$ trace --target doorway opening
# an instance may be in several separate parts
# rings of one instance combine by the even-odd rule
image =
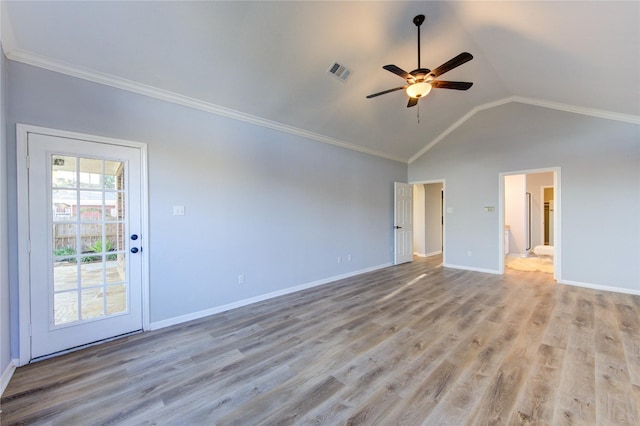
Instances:
[[[501,243],[500,258],[500,271],[504,273],[504,268],[553,274],[554,279],[559,280],[560,274],[560,203],[560,168],[528,170],[500,174],[500,239]]]
[[[438,255],[442,255],[444,260],[444,247],[445,243],[444,222],[444,180],[438,180],[414,184],[414,200],[413,204],[414,214],[414,232],[413,255],[420,257],[429,257]]]

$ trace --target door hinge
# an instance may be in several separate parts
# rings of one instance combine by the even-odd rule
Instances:
[[[31,253],[31,243],[30,239],[27,243],[27,249],[28,253]]]
[[[30,167],[30,156],[26,156],[26,166],[28,170]]]
[[[32,324],[29,324],[29,336],[32,337]]]

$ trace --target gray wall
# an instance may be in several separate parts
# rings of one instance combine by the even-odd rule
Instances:
[[[527,229],[526,228],[526,203],[525,199],[526,185],[526,176],[523,174],[509,175],[504,177],[504,213],[505,227],[509,226],[509,255],[524,256],[526,252]]]
[[[425,219],[425,186],[422,184],[413,185],[413,249],[414,255],[425,256],[427,252],[426,249],[426,232],[425,228],[426,224]]]
[[[409,182],[446,178],[446,207],[454,210],[446,219],[445,249],[447,264],[497,271],[499,266],[499,239],[503,233],[498,229],[499,173],[555,167],[561,167],[561,279],[566,282],[610,287],[640,292],[640,125],[560,111],[518,103],[509,103],[476,114],[409,166]],[[482,206],[497,206],[494,213],[486,213]]]
[[[442,184],[440,183],[424,184],[425,196],[425,219],[426,249],[426,254],[432,254],[441,253],[442,249],[442,215],[441,210]]]
[[[0,48],[0,376],[6,370],[11,360],[10,335],[10,316],[9,293],[8,262],[9,260],[7,218],[7,161],[9,161],[7,157],[6,117],[7,93],[6,94],[7,61],[3,53]]]
[[[149,143],[149,178],[150,234],[147,246],[150,255],[151,321],[157,322],[327,278],[388,264],[392,262],[393,181],[407,181],[407,165],[278,132],[14,62],[9,60],[9,107],[8,124],[9,163],[15,160],[15,123],[21,123]],[[16,248],[16,211],[10,209],[10,247]],[[16,206],[15,165],[10,168],[10,206]],[[185,205],[186,216],[172,216],[172,205]],[[12,332],[17,332],[17,312],[12,312]],[[11,275],[11,290],[17,290],[17,276]],[[353,261],[338,263],[337,257],[344,259],[349,253]],[[245,284],[238,284],[238,274],[245,274]],[[18,348],[15,333],[12,347]],[[11,266],[16,267],[15,253]]]

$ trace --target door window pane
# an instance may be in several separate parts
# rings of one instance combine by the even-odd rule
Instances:
[[[71,157],[59,155],[53,155],[52,162],[52,186],[55,188],[70,188],[75,189],[77,186],[76,157]]]
[[[91,289],[82,290],[81,294],[82,318],[84,320],[98,318],[104,316],[104,293],[102,288],[93,288]]]
[[[58,292],[64,290],[76,289],[78,284],[78,267],[74,257],[73,261],[54,261],[54,272],[53,276],[54,282],[54,291]]]
[[[80,220],[86,222],[103,221],[103,193],[95,191],[80,191]]]
[[[105,192],[105,216],[107,221],[116,221],[121,218],[121,208],[122,204],[120,200],[122,194],[117,192]]]
[[[108,260],[106,268],[106,283],[109,284],[119,283],[125,281],[126,274],[125,273],[125,269],[126,265],[125,260],[125,253],[121,253],[113,256],[116,257],[112,260]]]
[[[103,226],[101,223],[96,223],[92,224],[83,224],[79,225],[80,231],[80,244],[79,251],[88,259],[83,259],[86,261],[94,261],[97,259],[89,259],[96,251],[96,242],[102,240],[102,236]]]
[[[74,190],[52,190],[52,215],[54,221],[74,221],[77,216],[77,200],[78,192]]]
[[[84,257],[80,268],[81,272],[80,275],[81,287],[91,287],[103,285],[104,281],[103,275],[104,271],[103,256],[91,256],[89,257]]]
[[[105,169],[104,186],[105,189],[119,189],[119,190],[123,189],[123,183],[124,163],[115,161],[105,161],[104,164]]]
[[[108,236],[110,240],[113,239],[113,250],[117,252],[124,251],[126,246],[125,244],[126,232],[125,223],[116,223],[114,224],[108,224],[109,230]]]
[[[102,160],[84,158],[80,158],[80,171],[79,175],[80,181],[80,188],[102,189],[103,175],[102,165],[103,165]]]
[[[78,291],[69,291],[54,294],[54,324],[57,325],[74,322],[78,320]]]
[[[107,287],[107,303],[106,307],[107,311],[107,315],[122,313],[127,311],[126,294],[126,284],[119,284],[117,285],[112,285]]]
[[[73,223],[54,223],[52,231],[52,241],[54,261],[76,261],[72,258],[77,254],[77,248],[76,244],[77,238],[77,225]]]

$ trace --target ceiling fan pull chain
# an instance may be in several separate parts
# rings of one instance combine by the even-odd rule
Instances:
[[[419,125],[420,123],[420,105],[418,102],[417,109],[417,121]]]

